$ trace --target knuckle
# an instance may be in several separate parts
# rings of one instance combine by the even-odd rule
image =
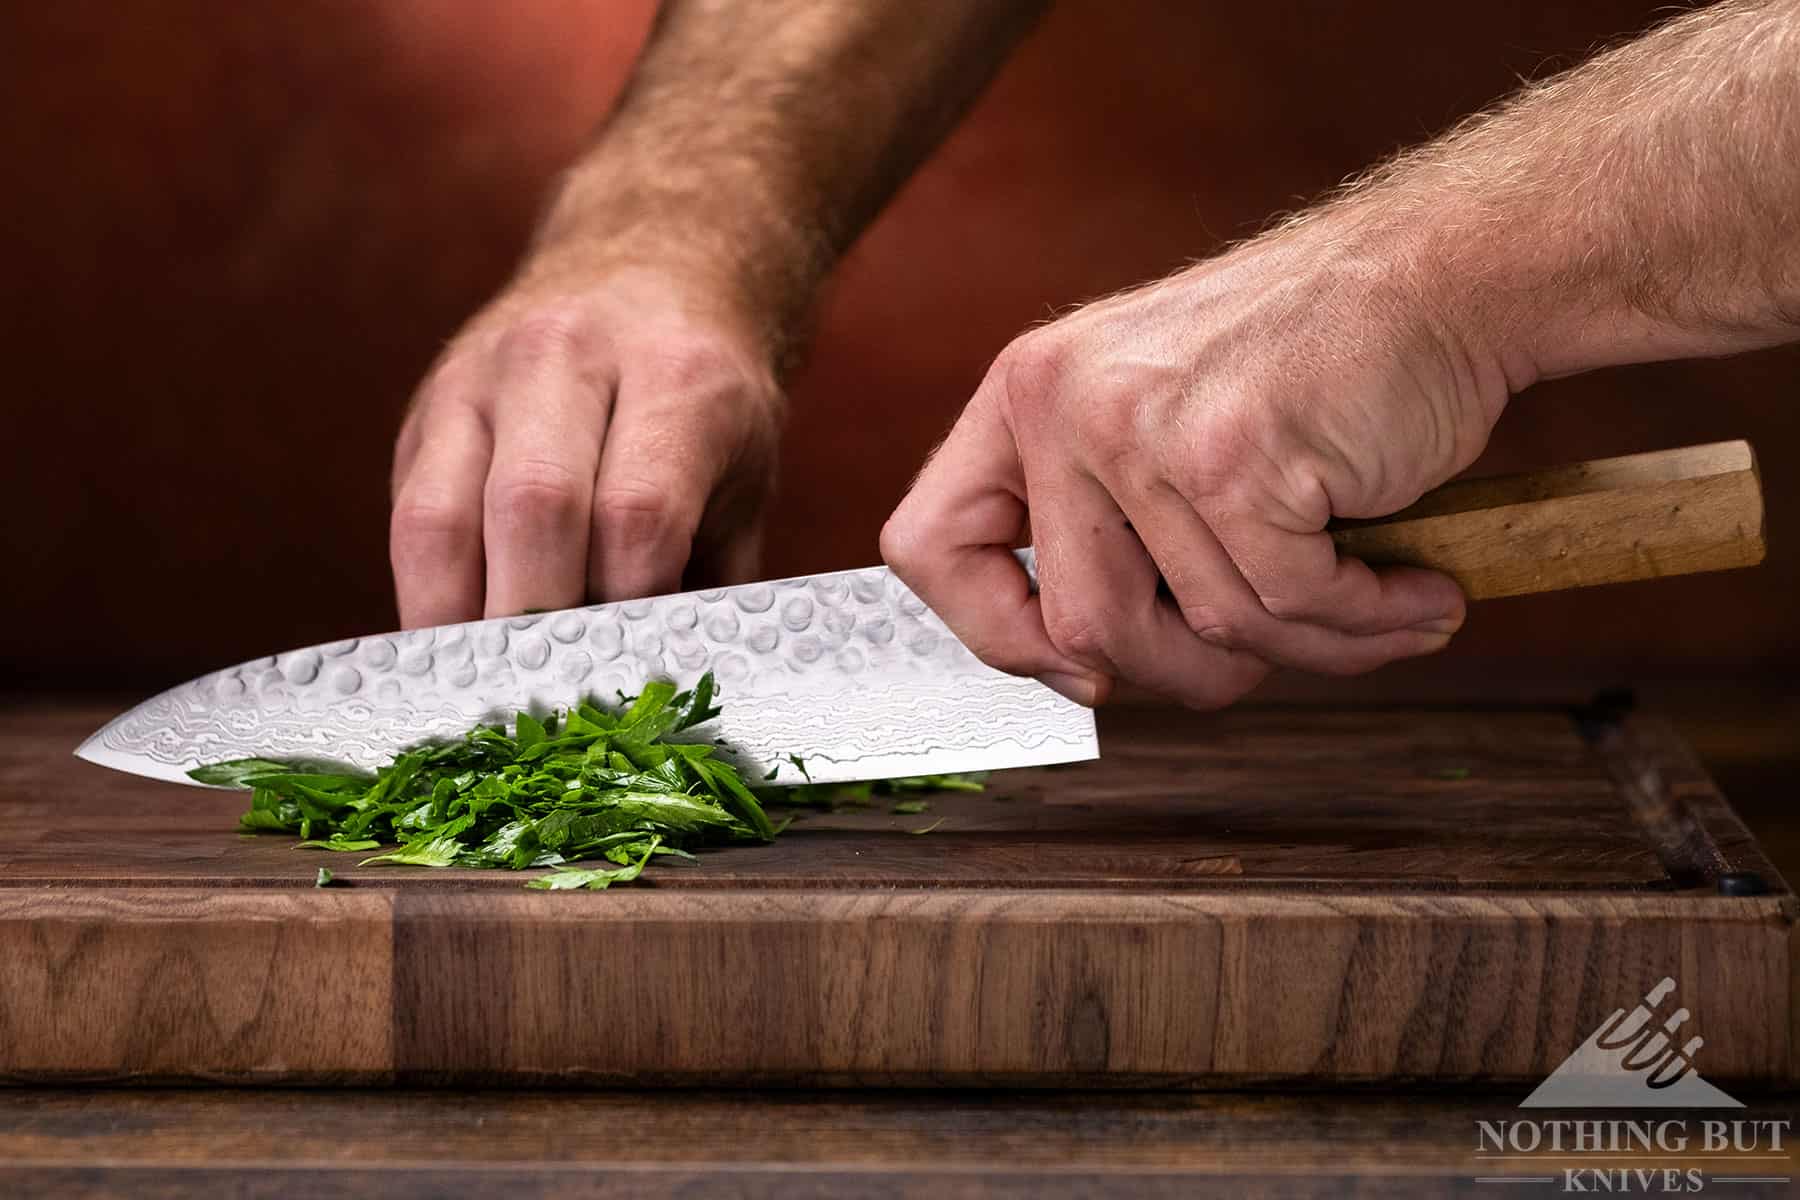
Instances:
[[[1134,411],[1139,398],[1121,385],[1101,386],[1083,397],[1074,419],[1075,434],[1081,445],[1087,449],[1097,467],[1109,471],[1139,464],[1145,439],[1140,435],[1138,414]]]
[[[1194,438],[1184,452],[1174,478],[1178,491],[1191,503],[1206,510],[1221,506],[1229,500],[1243,473],[1241,444],[1225,430],[1209,428],[1204,435]]]
[[[931,543],[926,531],[922,525],[904,505],[885,522],[879,536],[879,549],[883,560],[904,578],[916,574],[927,559]]]
[[[1229,650],[1248,649],[1247,623],[1237,614],[1229,612],[1217,604],[1205,602],[1183,604],[1181,611],[1185,624],[1195,636],[1212,645]]]
[[[1307,459],[1306,438],[1297,435],[1277,413],[1280,404],[1268,393],[1254,386],[1229,396],[1210,392],[1194,405],[1191,418],[1183,425],[1176,483],[1190,499],[1203,498],[1233,505],[1248,504],[1256,494],[1288,491],[1289,477],[1301,472]]]
[[[1107,625],[1097,614],[1066,605],[1059,605],[1044,613],[1045,630],[1051,644],[1060,654],[1078,662],[1089,662],[1106,659],[1110,641],[1106,633]]]
[[[1264,608],[1270,615],[1279,620],[1301,620],[1313,618],[1316,614],[1314,605],[1302,598],[1276,595],[1272,596],[1265,595],[1260,598]]]
[[[995,393],[1010,411],[1025,413],[1040,411],[1058,395],[1069,373],[1068,355],[1060,338],[1039,330],[1016,339],[1000,352],[991,366],[983,385],[984,389]]]
[[[417,553],[430,553],[443,545],[456,546],[473,539],[479,528],[478,517],[465,508],[447,502],[430,500],[403,492],[396,501],[390,517],[390,540],[395,560],[408,560]]]
[[[533,360],[570,357],[580,346],[584,337],[585,320],[576,306],[565,304],[551,304],[533,308],[520,314],[511,321],[499,338],[498,347],[502,356],[529,361]]]
[[[645,361],[643,369],[654,387],[663,392],[676,395],[713,396],[728,393],[751,395],[761,398],[776,393],[772,378],[764,379],[746,367],[745,356],[725,342],[713,336],[690,334],[673,336],[659,343]]]
[[[1014,343],[995,365],[1000,393],[1010,413],[1021,419],[1021,424],[1070,440],[1093,465],[1104,468],[1139,459],[1144,442],[1141,407],[1150,387],[1136,372],[1113,362],[1097,370],[1091,349],[1084,357],[1070,338],[1052,328],[1034,332]]]
[[[610,485],[596,495],[594,519],[597,534],[603,546],[614,552],[630,547],[658,546],[690,531],[683,529],[677,501],[667,489],[646,483]]]
[[[431,364],[415,390],[412,400],[413,409],[455,398],[467,390],[465,386],[475,373],[474,355],[469,351],[467,333],[459,333]]]
[[[490,515],[498,523],[512,528],[568,525],[579,517],[584,496],[591,483],[580,478],[568,466],[548,460],[527,459],[509,463],[497,470],[488,487],[486,501]]]

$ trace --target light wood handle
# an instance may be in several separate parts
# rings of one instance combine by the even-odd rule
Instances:
[[[1407,564],[1434,568],[1453,576],[1472,600],[1755,565],[1764,558],[1763,504],[1754,455],[1748,443],[1740,440],[1587,462],[1526,474],[1455,481],[1431,492],[1404,511],[1376,520],[1334,522],[1330,532],[1341,553],[1375,564]]]

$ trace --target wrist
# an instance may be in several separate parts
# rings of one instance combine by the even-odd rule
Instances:
[[[1431,292],[1477,363],[1487,363],[1513,394],[1541,381],[1619,365],[1734,352],[1781,341],[1771,329],[1751,319],[1701,315],[1660,297],[1651,282],[1597,250],[1609,241],[1605,231],[1572,226],[1549,207],[1514,200],[1504,203],[1472,197],[1462,188],[1435,183],[1428,177],[1397,182],[1382,196],[1391,224],[1408,226],[1426,292]]]
[[[717,169],[691,161],[674,167],[654,156],[602,149],[568,173],[540,225],[520,276],[573,273],[579,276],[632,268],[656,272],[674,281],[711,307],[728,310],[734,319],[752,328],[774,362],[792,354],[819,285],[832,260],[826,237],[790,216],[792,206],[780,204],[771,185],[742,164],[720,164]]]
[[[1425,218],[1431,209],[1409,203],[1405,196],[1369,192],[1343,199],[1304,215],[1277,235],[1293,242],[1293,262],[1323,265],[1333,278],[1317,291],[1334,298],[1339,318],[1378,340],[1448,391],[1463,412],[1479,413],[1491,426],[1512,396],[1535,379],[1533,361],[1519,353],[1522,331],[1516,315],[1481,274],[1469,271],[1451,221],[1440,223]]]

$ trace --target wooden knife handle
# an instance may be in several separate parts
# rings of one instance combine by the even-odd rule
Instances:
[[[1455,481],[1433,491],[1402,512],[1381,519],[1334,522],[1329,531],[1340,551],[1373,564],[1407,564],[1434,568],[1453,576],[1472,600],[1755,565],[1764,558],[1763,502],[1751,446],[1742,440],[1584,462],[1534,473]]]

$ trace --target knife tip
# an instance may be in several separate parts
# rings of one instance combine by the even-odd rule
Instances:
[[[107,765],[100,755],[100,742],[101,732],[98,731],[87,736],[73,751],[73,756],[84,761],[103,766]]]
[[[179,764],[160,762],[143,756],[122,752],[106,745],[104,740],[105,728],[85,739],[73,752],[73,757],[100,767],[142,777],[191,786],[205,786],[188,776],[185,769]]]

